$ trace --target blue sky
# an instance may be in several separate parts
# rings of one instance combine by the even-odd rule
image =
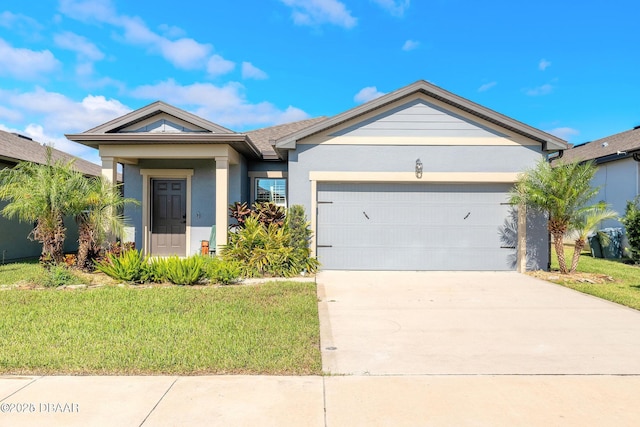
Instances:
[[[63,134],[81,132],[159,99],[235,130],[243,131],[310,117],[335,115],[379,95],[422,79],[492,109],[578,144],[640,126],[640,33],[637,22],[640,4],[632,1],[595,1],[569,2],[540,0],[532,2],[428,0],[293,0],[197,1],[54,0],[0,1],[0,129],[18,132],[98,163],[97,151],[67,141]]]

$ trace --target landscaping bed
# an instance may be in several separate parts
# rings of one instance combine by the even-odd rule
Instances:
[[[555,252],[552,252],[551,272],[537,271],[529,272],[530,275],[592,295],[636,309],[640,311],[640,267],[626,263],[624,259],[615,260],[594,258],[587,252],[582,253],[576,273],[567,275],[559,274]],[[565,250],[568,260],[573,254],[573,247],[566,246]]]

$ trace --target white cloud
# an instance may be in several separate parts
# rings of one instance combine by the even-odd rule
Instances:
[[[16,122],[20,121],[23,117],[23,115],[19,112],[14,109],[4,107],[4,106],[0,105],[0,120],[8,121],[12,122]]]
[[[405,10],[409,8],[410,4],[410,0],[371,0],[375,3],[393,15],[400,17],[404,15]]]
[[[183,29],[176,26],[172,26],[167,24],[161,24],[158,28],[166,38],[177,38],[186,36],[186,32]]]
[[[405,51],[410,51],[415,49],[419,47],[421,42],[412,40],[408,39],[410,40],[406,40],[402,47],[402,50]]]
[[[357,20],[346,7],[345,4],[337,0],[281,0],[282,3],[292,8],[292,17],[296,25],[317,26],[323,24],[331,24],[346,28],[351,28],[357,25]]]
[[[115,9],[111,0],[60,0],[59,7],[60,12],[72,18],[85,22],[101,22],[114,23],[117,15]]]
[[[43,27],[35,20],[27,16],[20,14],[15,14],[9,11],[5,11],[0,14],[0,27],[4,27],[10,29],[17,29],[24,30],[28,29],[33,32],[41,29]]]
[[[373,86],[369,86],[371,87],[366,87],[360,90],[354,97],[354,101],[360,103],[364,103],[370,101],[386,94],[377,90],[377,87]]]
[[[187,69],[193,69],[202,67],[206,62],[206,60],[212,50],[212,46],[208,44],[202,44],[190,38],[183,38],[173,41],[161,37],[157,43],[164,58],[178,68]]]
[[[207,65],[207,71],[210,75],[214,76],[226,74],[232,71],[235,67],[235,63],[231,61],[225,59],[219,55],[214,55],[209,58]]]
[[[202,117],[224,126],[240,128],[279,124],[309,118],[308,114],[298,108],[290,106],[283,110],[268,102],[252,103],[247,100],[243,92],[244,88],[241,84],[233,82],[220,86],[209,83],[196,83],[188,85],[181,85],[170,79],[157,84],[141,86],[132,91],[132,96],[144,99],[162,99],[167,102],[189,110]]]
[[[165,35],[161,35],[151,30],[141,18],[118,14],[112,2],[108,0],[61,0],[60,7],[61,12],[72,18],[87,22],[93,22],[106,23],[121,28],[124,33],[120,36],[125,43],[146,47],[150,52],[158,54],[178,68],[185,69],[192,69],[205,68],[211,52],[213,48],[210,44],[200,43],[191,38],[182,37],[174,40],[169,37],[182,33],[175,27],[160,27]]]
[[[250,79],[263,80],[268,78],[268,75],[266,73],[249,62],[242,62],[242,75],[243,79]]]
[[[544,84],[534,88],[528,89],[524,92],[528,95],[531,96],[541,96],[549,94],[553,91],[553,86],[550,84]]]
[[[25,80],[37,79],[43,74],[49,73],[57,69],[60,65],[60,63],[49,50],[44,50],[40,52],[22,48],[15,48],[2,39],[0,39],[0,74],[8,75],[18,79]]]
[[[486,83],[482,85],[478,88],[478,92],[483,92],[487,91],[497,85],[497,82],[493,81],[492,82]]]
[[[79,57],[92,61],[98,61],[104,59],[105,55],[97,46],[84,37],[68,31],[54,35],[54,43],[59,47],[63,49],[70,50],[77,53]]]
[[[80,102],[73,100],[62,94],[54,92],[49,92],[39,87],[33,91],[20,93],[0,90],[0,97],[6,105],[8,105],[27,116],[36,117],[47,131],[53,134],[67,132],[83,131],[127,113],[130,109],[115,99],[107,99],[103,96],[88,95]]]
[[[550,66],[551,66],[551,62],[546,60],[547,59],[541,59],[538,65],[539,70],[544,71]]]
[[[546,131],[546,132],[556,136],[565,140],[568,140],[573,136],[580,134],[581,133],[577,130],[569,127],[560,127],[549,130]]]

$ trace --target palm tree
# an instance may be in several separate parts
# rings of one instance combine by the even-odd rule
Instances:
[[[510,202],[514,204],[521,204],[548,213],[548,228],[553,238],[561,274],[568,274],[564,251],[563,238],[570,229],[571,225],[577,223],[579,218],[588,208],[584,208],[599,190],[589,185],[596,171],[594,162],[579,163],[577,162],[556,164],[552,167],[545,159],[541,159],[535,168],[529,170],[520,176],[510,196]]]
[[[64,217],[73,211],[73,206],[81,196],[81,188],[84,176],[74,168],[73,161],[65,162],[52,160],[52,148],[47,147],[46,164],[40,164],[29,162],[21,162],[14,168],[0,170],[0,200],[10,201],[1,212],[8,219],[16,218],[20,221],[34,223],[34,227],[28,238],[42,243],[41,262],[62,262],[64,254],[63,249],[66,230],[64,223]]]
[[[570,227],[571,231],[576,232],[576,237],[574,245],[574,252],[571,267],[569,274],[574,273],[577,267],[580,255],[586,244],[586,240],[588,236],[596,231],[602,221],[610,219],[614,219],[618,218],[618,213],[609,209],[605,203],[598,204],[584,208],[576,217]],[[609,239],[609,236],[603,233],[598,233],[602,239]]]
[[[120,192],[120,187],[114,185],[102,177],[88,178],[83,188],[83,198],[78,201],[80,202],[76,207],[76,221],[78,225],[79,243],[77,258],[77,266],[83,269],[93,269],[93,260],[97,257],[102,245],[110,236],[117,237],[122,237],[124,233],[125,219],[121,213],[122,209],[126,203],[138,203],[132,199],[125,199]]]

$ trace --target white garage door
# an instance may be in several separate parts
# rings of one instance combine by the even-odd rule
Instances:
[[[317,253],[323,269],[386,270],[516,270],[516,236],[511,215],[511,207],[507,202],[510,185],[502,184],[409,184],[387,183],[319,183],[317,197],[318,204],[317,225]]]

